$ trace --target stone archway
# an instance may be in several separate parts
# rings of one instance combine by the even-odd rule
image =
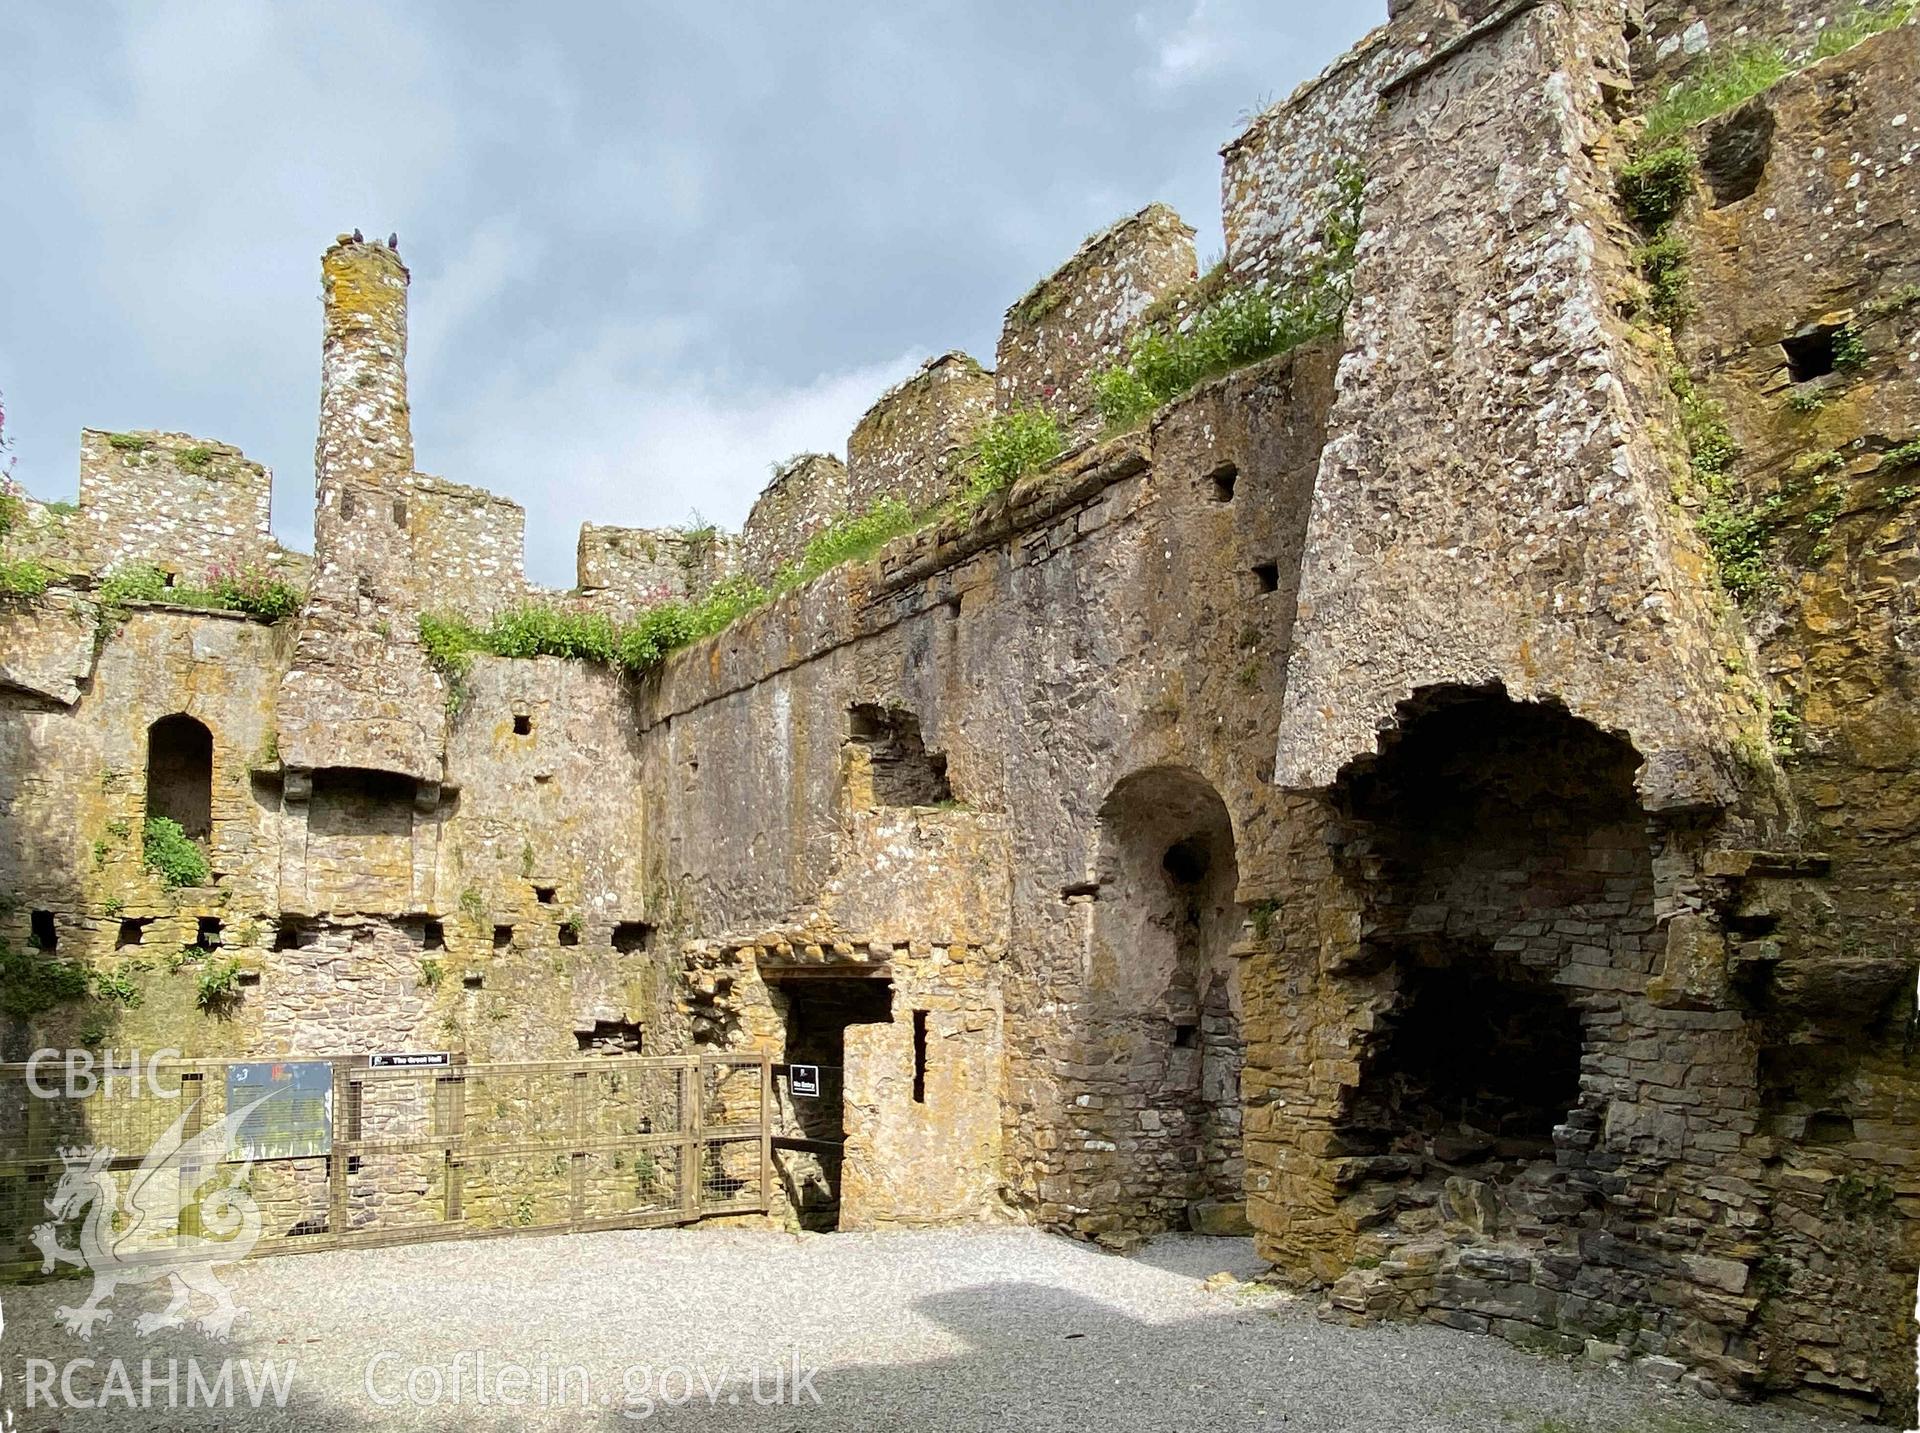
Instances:
[[[1238,1205],[1242,1196],[1240,1069],[1243,1055],[1237,961],[1229,952],[1241,928],[1234,833],[1225,804],[1205,778],[1186,768],[1162,767],[1135,773],[1117,784],[1101,807],[1095,897],[1085,976],[1086,1100],[1078,1106],[1086,1146],[1094,1155],[1084,1197],[1102,1234],[1134,1234],[1187,1226],[1196,1205]]]

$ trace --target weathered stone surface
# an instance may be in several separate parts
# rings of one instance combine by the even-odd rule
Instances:
[[[757,581],[768,582],[783,564],[799,560],[810,538],[836,520],[849,514],[847,468],[838,458],[823,454],[802,454],[778,466],[773,479],[756,500],[742,528],[739,551],[742,570]]]
[[[16,599],[0,601],[0,684],[65,705],[71,705],[80,695],[80,683],[92,676],[97,608],[72,596],[58,595],[33,604]]]
[[[371,770],[433,783],[443,777],[446,693],[419,646],[417,620],[427,605],[431,573],[415,560],[415,508],[443,494],[414,496],[413,455],[405,370],[408,272],[395,253],[378,243],[361,243],[342,237],[323,258],[326,331],[323,345],[320,430],[316,446],[316,559],[294,658],[282,681],[277,715],[280,756],[289,768]]]
[[[577,582],[582,597],[592,606],[624,620],[663,600],[704,597],[717,581],[733,574],[738,564],[737,537],[714,528],[639,529],[602,526],[590,523],[582,525],[577,548]]]
[[[1172,209],[1157,203],[1087,238],[1061,268],[1038,284],[1008,309],[996,352],[996,402],[1000,411],[1036,406],[1054,415],[1071,437],[1090,437],[1100,426],[1093,402],[1093,379],[1098,371],[1123,359],[1127,339],[1151,305],[1197,277],[1193,231]]]
[[[1612,208],[1602,81],[1625,63],[1617,31],[1604,30],[1604,5],[1528,8],[1390,90],[1369,172],[1366,219],[1333,429],[1318,481],[1279,751],[1279,779],[1288,786],[1321,787],[1394,721],[1396,708],[1424,686],[1501,684],[1516,698],[1551,697],[1610,730],[1626,730],[1648,761],[1640,783],[1655,807],[1723,800],[1732,790],[1735,740],[1755,723],[1756,696],[1727,674],[1719,655],[1738,640],[1715,614],[1704,556],[1671,504],[1671,462],[1646,421],[1660,383],[1624,332],[1608,296],[1626,257],[1605,218]]]
[[[965,353],[951,352],[927,361],[917,373],[884,395],[864,415],[848,439],[848,508],[863,512],[884,498],[898,499],[915,511],[927,509],[949,497],[961,478],[959,469],[973,436],[994,408],[994,377]]]

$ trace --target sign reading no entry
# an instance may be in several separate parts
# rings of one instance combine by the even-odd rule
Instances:
[[[820,1092],[819,1066],[810,1064],[795,1064],[789,1066],[789,1088],[792,1095],[798,1097],[818,1097]]]
[[[375,1052],[368,1056],[369,1068],[396,1068],[443,1067],[451,1065],[451,1052]]]

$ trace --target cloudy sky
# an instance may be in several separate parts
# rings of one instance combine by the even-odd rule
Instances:
[[[398,232],[412,275],[411,395],[420,470],[506,492],[527,506],[530,575],[566,586],[579,521],[663,525],[701,514],[736,526],[776,460],[806,448],[836,451],[867,404],[925,356],[959,346],[990,363],[1002,310],[1097,227],[1158,198],[1198,228],[1203,259],[1219,252],[1217,150],[1251,114],[1310,76],[1384,15],[1385,0],[1051,0],[567,4],[330,0],[170,0],[166,5],[66,0],[0,10],[0,378],[23,481],[37,497],[72,495],[80,427],[176,429],[235,443],[276,470],[275,529],[294,546],[308,544],[319,341],[318,256],[337,231]]]

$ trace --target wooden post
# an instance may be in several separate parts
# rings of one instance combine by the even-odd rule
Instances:
[[[346,1233],[348,1192],[347,1169],[349,1156],[341,1151],[338,1126],[343,1113],[348,1120],[349,1139],[357,1137],[358,1114],[356,1089],[351,1078],[352,1064],[344,1058],[333,1061],[334,1124],[328,1159],[329,1189],[328,1232],[336,1240]]]
[[[572,1071],[571,1085],[573,1116],[572,1126],[575,1148],[571,1151],[570,1168],[570,1200],[571,1220],[576,1227],[585,1218],[586,1198],[586,1167],[588,1156],[582,1147],[587,1137],[587,1087],[589,1072],[583,1068]]]
[[[772,1177],[772,1065],[769,1053],[763,1049],[760,1053],[760,1099],[759,1103],[760,1147],[759,1209],[764,1213],[770,1208],[770,1196]]]
[[[682,1138],[681,1148],[682,1212],[688,1219],[697,1219],[701,1211],[701,1158],[703,1151],[703,1069],[698,1056],[692,1056],[683,1070],[683,1097],[681,1102]]]

